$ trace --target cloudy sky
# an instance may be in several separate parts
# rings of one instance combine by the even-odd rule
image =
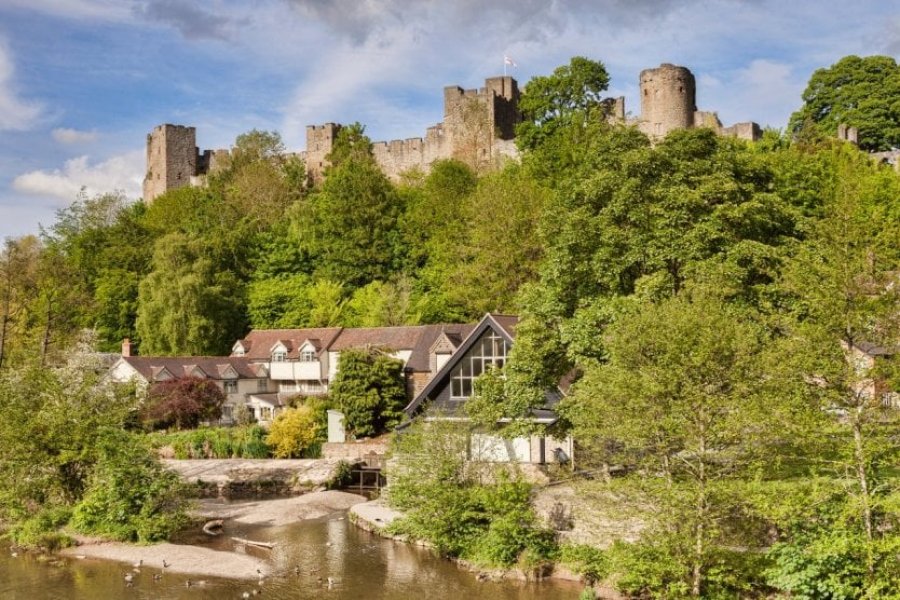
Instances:
[[[612,75],[610,95],[626,95],[626,109],[636,113],[638,71],[666,61],[690,67],[698,78],[698,108],[718,111],[723,123],[748,120],[783,128],[813,70],[849,54],[900,56],[900,9],[893,1],[871,0],[343,0],[0,0],[0,237],[36,232],[84,188],[88,194],[118,189],[138,198],[144,167],[145,133],[162,122],[196,126],[201,148],[228,147],[237,135],[253,128],[279,131],[290,149],[303,149],[306,124],[361,121],[374,140],[415,137],[442,118],[441,87],[452,84],[476,88],[485,77],[502,73],[504,54],[513,57],[518,66],[510,71],[522,83],[580,55],[603,61]]]

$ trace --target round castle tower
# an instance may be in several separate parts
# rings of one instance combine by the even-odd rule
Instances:
[[[641,113],[642,130],[654,137],[663,137],[673,130],[693,127],[696,108],[696,84],[694,76],[689,69],[663,62],[659,68],[643,70],[640,75]]]

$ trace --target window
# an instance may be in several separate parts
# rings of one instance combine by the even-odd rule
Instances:
[[[316,355],[315,351],[311,350],[305,350],[301,352],[300,359],[303,362],[312,362],[316,360]]]
[[[451,376],[450,384],[451,388],[450,399],[459,400],[465,400],[472,396],[473,390],[473,381],[482,374],[493,367],[502,368],[506,361],[508,346],[505,340],[493,331],[489,329],[473,346],[461,360]]]
[[[224,392],[227,394],[234,394],[238,392],[238,384],[237,380],[225,380],[223,383]]]
[[[230,405],[222,405],[222,414],[221,419],[225,421],[231,421],[233,418],[233,407]]]
[[[264,421],[268,421],[272,419],[273,409],[269,407],[260,407],[259,412],[260,416],[259,419]]]
[[[235,349],[234,350],[233,355],[236,356],[244,356],[245,354],[244,348],[239,346]]]
[[[258,379],[257,382],[257,391],[262,392],[267,391],[268,387],[268,381],[265,379]]]
[[[272,353],[272,362],[285,362],[287,358],[287,352],[283,350],[277,350]]]

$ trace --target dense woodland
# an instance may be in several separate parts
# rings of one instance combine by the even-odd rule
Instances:
[[[439,494],[447,514],[483,515],[468,531],[440,530],[411,512],[412,530],[451,554],[481,557],[487,563],[511,564],[528,551],[533,559],[563,559],[637,597],[731,598],[779,593],[795,598],[900,598],[900,413],[860,390],[872,377],[900,390],[896,361],[884,355],[871,370],[847,359],[862,347],[895,348],[900,337],[900,173],[871,159],[864,150],[900,146],[897,65],[889,57],[848,58],[815,73],[787,132],[769,131],[755,144],[718,136],[706,129],[677,131],[655,145],[636,129],[608,122],[600,96],[609,80],[602,63],[580,58],[528,83],[522,99],[521,162],[477,167],[450,159],[391,183],[376,166],[362,125],[342,129],[321,186],[308,186],[302,164],[286,153],[277,133],[254,131],[237,137],[229,162],[202,186],[170,191],[147,205],[114,194],[78,199],[37,236],[6,240],[0,259],[0,382],[0,446],[26,456],[31,446],[14,427],[31,422],[22,395],[53,379],[27,365],[63,365],[75,341],[92,330],[99,350],[115,350],[126,336],[136,341],[142,354],[224,354],[250,327],[367,326],[473,321],[489,310],[522,315],[512,357],[504,372],[483,375],[469,410],[475,424],[492,429],[500,417],[513,418],[505,434],[529,430],[528,413],[563,376],[575,377],[557,427],[575,435],[582,467],[600,472],[612,465],[625,469],[595,498],[640,516],[647,525],[640,542],[607,549],[560,549],[534,530],[521,485],[448,497],[447,474],[462,465],[436,463],[432,482],[424,469],[397,497],[414,508],[410,494]],[[112,461],[95,438],[114,439],[89,411],[91,450],[74,459],[66,445],[48,457],[43,492],[6,486],[27,468],[11,460],[0,463],[0,516],[21,514],[45,496],[113,503],[89,483]],[[27,397],[53,416],[65,393],[58,387]],[[860,147],[833,139],[831,132],[842,122],[859,127]],[[103,418],[111,428],[128,424],[125,410]],[[517,540],[498,554],[484,539]],[[485,514],[495,514],[505,530],[493,530]],[[461,489],[483,489],[462,476]],[[467,549],[463,533],[482,546]]]

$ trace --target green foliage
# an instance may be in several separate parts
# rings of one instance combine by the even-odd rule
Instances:
[[[17,523],[11,528],[7,535],[15,544],[32,548],[39,548],[49,551],[53,551],[70,546],[75,542],[69,536],[58,531],[67,524],[72,517],[72,509],[66,506],[59,506],[41,510],[36,514]]]
[[[381,434],[400,422],[406,402],[406,395],[402,361],[389,356],[386,350],[373,349],[342,350],[337,373],[331,387],[331,397],[334,403],[345,415],[345,426],[349,434],[358,437],[367,437]]]
[[[839,124],[844,124],[857,127],[859,131],[859,146],[866,150],[873,151],[889,150],[900,145],[900,67],[891,56],[876,56],[860,57],[851,55],[843,58],[830,67],[815,70],[802,96],[804,105],[790,117],[789,131],[802,134],[805,127],[814,128],[820,137],[835,137]]]
[[[609,575],[609,560],[604,551],[598,548],[584,544],[564,544],[560,546],[559,562],[574,572],[583,576],[588,584],[596,583],[604,580]]]
[[[187,523],[185,488],[177,474],[167,470],[155,459],[149,448],[135,436],[119,431],[110,430],[102,432],[98,440],[98,459],[81,502],[74,507],[71,524],[77,531],[101,535],[124,541],[153,542],[166,539]]]
[[[242,424],[234,427],[201,427],[190,431],[148,434],[148,438],[153,448],[158,450],[169,447],[177,459],[238,458],[272,458],[272,452],[266,441],[267,430],[257,425]]]
[[[174,232],[158,240],[153,256],[153,269],[141,282],[136,326],[142,343],[141,351],[147,355],[226,355],[235,339],[239,338],[244,329],[244,288],[233,272],[217,268],[213,250],[202,242]]]
[[[403,518],[391,524],[390,531],[429,541],[441,554],[459,557],[486,566],[512,566],[518,564],[530,570],[553,558],[557,552],[553,533],[539,525],[530,503],[530,485],[511,477],[504,470],[485,464],[468,463],[466,459],[469,429],[458,423],[438,421],[429,423],[416,423],[394,438],[393,458],[388,475],[391,482],[388,494],[389,505],[405,513]]]
[[[325,440],[323,435],[326,431],[325,427],[315,410],[311,406],[301,405],[294,408],[287,408],[277,416],[271,426],[265,441],[272,449],[275,458],[294,458],[309,457],[313,454],[317,454],[320,446]]]
[[[519,106],[523,114],[523,121],[517,128],[517,145],[522,149],[532,149],[546,142],[561,130],[572,127],[580,127],[594,118],[607,116],[601,94],[608,88],[609,76],[603,64],[583,57],[573,57],[569,65],[559,66],[550,76],[536,76],[530,80],[523,91]]]

